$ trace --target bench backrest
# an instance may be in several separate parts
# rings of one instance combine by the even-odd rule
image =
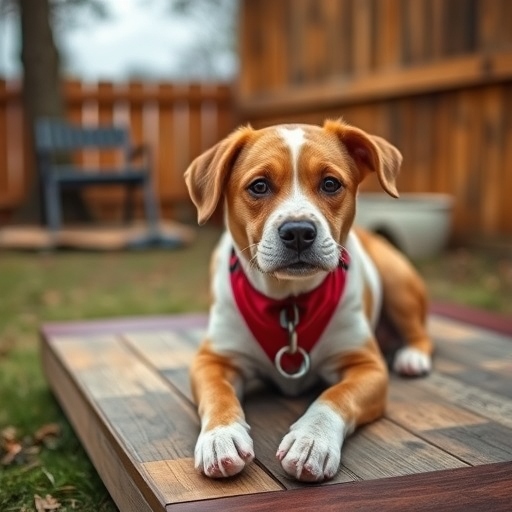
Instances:
[[[70,124],[62,120],[48,119],[39,119],[36,123],[35,135],[37,152],[50,152],[67,151],[85,148],[103,148],[126,147],[129,145],[129,135],[127,129],[116,127],[86,127]]]

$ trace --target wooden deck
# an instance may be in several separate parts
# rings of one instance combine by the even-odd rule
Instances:
[[[105,226],[98,225],[88,226],[69,226],[61,228],[55,233],[43,226],[11,226],[0,229],[0,249],[19,250],[46,250],[66,248],[83,250],[108,251],[143,248],[147,246],[174,247],[186,246],[192,242],[195,236],[194,230],[187,226],[177,222],[163,221],[158,224],[157,232],[152,234],[145,223],[139,222],[131,225]]]
[[[51,324],[42,328],[42,355],[44,369],[50,384],[121,512],[167,511],[284,510],[308,511],[363,510],[510,510],[512,497],[512,324],[502,323],[501,333],[433,314],[429,328],[437,344],[434,374],[425,379],[409,380],[393,377],[386,417],[361,429],[346,442],[342,456],[342,465],[334,480],[322,485],[301,485],[286,476],[274,456],[277,445],[291,423],[299,416],[315,395],[290,400],[268,392],[246,398],[246,409],[258,458],[240,477],[216,482],[194,473],[193,450],[199,427],[188,383],[187,367],[207,321],[204,316],[190,315],[173,317]]]

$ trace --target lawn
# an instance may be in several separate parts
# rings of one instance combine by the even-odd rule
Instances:
[[[59,511],[107,512],[116,509],[63,414],[47,387],[40,369],[38,353],[38,327],[42,322],[56,320],[81,320],[89,318],[161,314],[205,310],[208,305],[208,259],[220,231],[202,228],[195,244],[189,248],[170,252],[156,251],[102,254],[96,253],[62,252],[52,254],[0,253],[0,405],[0,438],[7,447],[11,438],[25,446],[12,463],[0,465],[0,508],[2,512],[36,510],[34,495],[55,497],[60,503]],[[495,257],[475,251],[457,250],[436,259],[418,263],[419,269],[426,276],[433,299],[453,301],[512,314],[512,263],[510,259]],[[35,432],[46,424],[50,430],[58,427],[60,432],[43,438]]]

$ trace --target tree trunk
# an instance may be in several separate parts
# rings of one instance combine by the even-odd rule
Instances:
[[[27,124],[30,128],[29,132],[30,142],[33,147],[35,119],[42,117],[64,117],[64,103],[61,87],[59,54],[53,36],[51,22],[51,8],[48,0],[18,0],[21,26],[21,39],[22,45],[21,58],[23,66],[23,99]],[[36,222],[40,223],[45,220],[42,205],[41,191],[38,173],[35,163],[35,150],[31,152],[32,161],[28,163],[31,170],[29,193],[24,203],[15,215],[15,220],[23,222]],[[81,196],[78,191],[72,189],[65,192],[63,199],[63,211],[67,212],[66,219],[86,221],[89,217]]]

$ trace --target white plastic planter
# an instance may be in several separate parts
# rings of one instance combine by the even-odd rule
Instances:
[[[395,199],[383,193],[360,193],[357,201],[356,224],[384,236],[411,258],[421,259],[436,255],[445,247],[451,229],[453,197],[445,194],[427,194],[405,193],[401,194],[399,199]]]

